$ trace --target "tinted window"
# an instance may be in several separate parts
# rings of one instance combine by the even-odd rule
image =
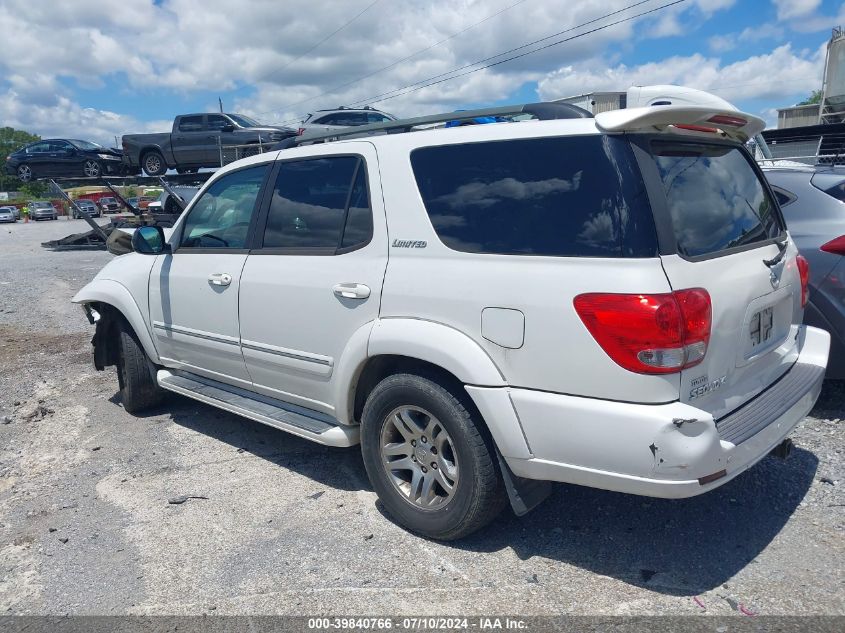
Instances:
[[[199,115],[200,116],[186,116],[181,118],[179,124],[179,131],[184,132],[203,131],[203,116]]]
[[[624,139],[608,136],[590,136],[501,141],[425,148],[413,151],[411,160],[418,186],[435,231],[447,247],[464,252],[558,256],[637,257],[655,255],[657,251],[653,220],[630,146]]]
[[[39,142],[41,143],[36,143],[27,147],[25,150],[26,153],[35,153],[50,152],[50,146],[49,142]]]
[[[358,170],[363,180],[364,168],[358,169],[359,158],[352,156],[342,156],[308,160],[285,162],[281,164],[274,190],[263,244],[264,248],[284,248],[335,249],[368,241],[372,223],[365,181],[357,179],[353,188],[353,178]],[[344,232],[348,206],[352,221]],[[369,234],[362,238],[364,231]]]
[[[366,121],[368,124],[373,123],[378,123],[391,121],[392,119],[380,113],[368,112],[366,115]]]
[[[230,121],[221,115],[210,114],[207,118],[207,123],[208,129],[213,130],[218,130],[222,129],[225,125],[231,125]],[[181,130],[181,124],[180,127]]]
[[[797,197],[781,189],[776,187],[772,187],[773,192],[781,208],[786,206],[795,201],[796,198]]]
[[[185,221],[181,243],[181,247],[194,248],[222,248],[245,249],[249,225],[268,166],[261,165],[227,174],[214,182],[191,209]]]
[[[315,121],[316,124],[343,126],[353,126],[367,124],[365,113],[359,112],[339,112],[333,114],[327,115]]]
[[[653,142],[651,150],[662,180],[679,253],[686,256],[704,255],[767,240],[780,234],[781,229],[775,206],[745,154],[736,147],[707,144]]]

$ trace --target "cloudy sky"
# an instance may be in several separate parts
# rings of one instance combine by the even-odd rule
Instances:
[[[217,109],[218,96],[228,111],[242,112],[268,122],[296,121],[315,109],[365,102],[398,115],[416,115],[460,108],[562,97],[597,90],[623,90],[634,84],[677,83],[711,91],[775,123],[775,108],[796,103],[821,85],[826,44],[833,26],[845,23],[845,3],[826,0],[680,0],[621,0],[164,0],[0,0],[0,124],[47,136],[80,137],[113,144],[115,134],[167,130],[174,114]],[[528,54],[478,71],[481,66],[524,53]]]

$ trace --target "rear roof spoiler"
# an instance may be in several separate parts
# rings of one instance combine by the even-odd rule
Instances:
[[[670,126],[690,131],[706,133],[718,132],[743,143],[762,131],[766,125],[764,120],[748,113],[709,106],[683,106],[666,105],[641,107],[604,112],[596,115],[595,120],[598,128],[609,133],[655,131],[663,131]]]

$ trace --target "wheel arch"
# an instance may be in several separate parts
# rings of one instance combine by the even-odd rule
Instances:
[[[376,385],[387,376],[399,373],[411,373],[434,380],[454,394],[479,420],[504,455],[527,457],[530,453],[512,404],[507,393],[507,383],[495,363],[477,343],[461,332],[447,325],[418,319],[383,319],[374,323],[369,339],[367,355],[361,359],[348,382],[347,399],[335,409],[344,423],[359,423],[366,399]]]
[[[109,310],[113,311],[127,322],[134,332],[147,355],[153,363],[160,364],[160,359],[148,326],[139,307],[126,287],[116,281],[103,279],[93,281],[86,286],[72,299],[73,303],[90,306],[102,314],[102,310]],[[104,339],[105,345],[109,343]]]

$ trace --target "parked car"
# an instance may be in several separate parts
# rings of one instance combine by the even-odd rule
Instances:
[[[136,208],[142,209],[147,209],[150,204],[151,203],[159,199],[157,196],[146,195],[139,197]]]
[[[147,211],[153,214],[159,214],[163,213],[170,214],[179,214],[180,210],[178,206],[167,191],[163,191],[157,199],[149,203],[147,207]],[[194,197],[198,191],[198,187],[188,186],[176,186],[171,188],[188,203]]]
[[[809,298],[804,317],[805,323],[827,330],[831,335],[831,347],[827,378],[845,379],[845,168],[828,166],[818,167],[785,163],[781,161],[766,161],[763,170],[777,197],[791,234],[801,253],[810,262]]]
[[[702,107],[655,106],[591,115],[569,105],[568,119],[470,126],[316,143],[292,151],[247,158],[214,173],[166,236],[161,227],[145,226],[132,233],[133,252],[114,260],[74,297],[95,324],[94,359],[97,369],[116,364],[123,407],[131,414],[157,404],[169,390],[329,446],[361,445],[366,472],[387,513],[408,529],[432,538],[459,539],[497,516],[507,497],[518,514],[531,510],[558,481],[654,497],[682,498],[705,493],[731,480],[773,451],[788,453],[790,432],[811,409],[822,387],[830,339],[827,332],[801,324],[809,276],[763,175],[741,143],[765,125],[750,114]],[[465,113],[465,117],[507,114],[498,109]]]
[[[220,167],[220,146],[226,147],[248,145],[253,145],[255,149],[242,149],[241,154],[246,155],[258,152],[261,144],[269,145],[295,135],[296,131],[288,127],[264,125],[246,116],[237,114],[198,113],[177,116],[174,120],[172,131],[167,133],[126,135],[122,137],[123,159],[128,171],[135,172],[141,169],[152,177],[162,175],[169,169],[176,169],[181,172],[195,171],[204,167]]]
[[[74,200],[76,205],[92,217],[101,217],[102,213],[98,205],[91,200],[85,199]],[[74,208],[72,212],[73,219],[78,219],[83,216]]]
[[[133,207],[137,209],[138,207],[139,197],[131,197],[126,199],[127,202]]]
[[[360,126],[379,123],[386,123],[397,119],[392,115],[369,107],[361,108],[347,108],[342,106],[336,109],[320,110],[307,116],[302,122],[297,132],[298,135],[318,133],[355,126]]]
[[[26,183],[36,178],[49,177],[98,177],[102,175],[122,175],[124,170],[120,151],[104,147],[89,141],[74,139],[47,139],[27,144],[6,157],[6,171]]]
[[[103,213],[115,213],[119,211],[122,205],[118,202],[116,198],[112,197],[102,197],[98,200],[98,204]]]
[[[0,207],[0,223],[14,223],[17,219],[14,212],[11,207]]]
[[[43,201],[36,201],[29,204],[30,217],[34,220],[56,220],[58,216],[57,211],[51,202]]]
[[[20,210],[16,207],[18,206],[10,205],[8,206],[0,207],[0,208],[7,209],[11,211],[15,218],[15,220],[19,220],[21,216],[20,215]]]

